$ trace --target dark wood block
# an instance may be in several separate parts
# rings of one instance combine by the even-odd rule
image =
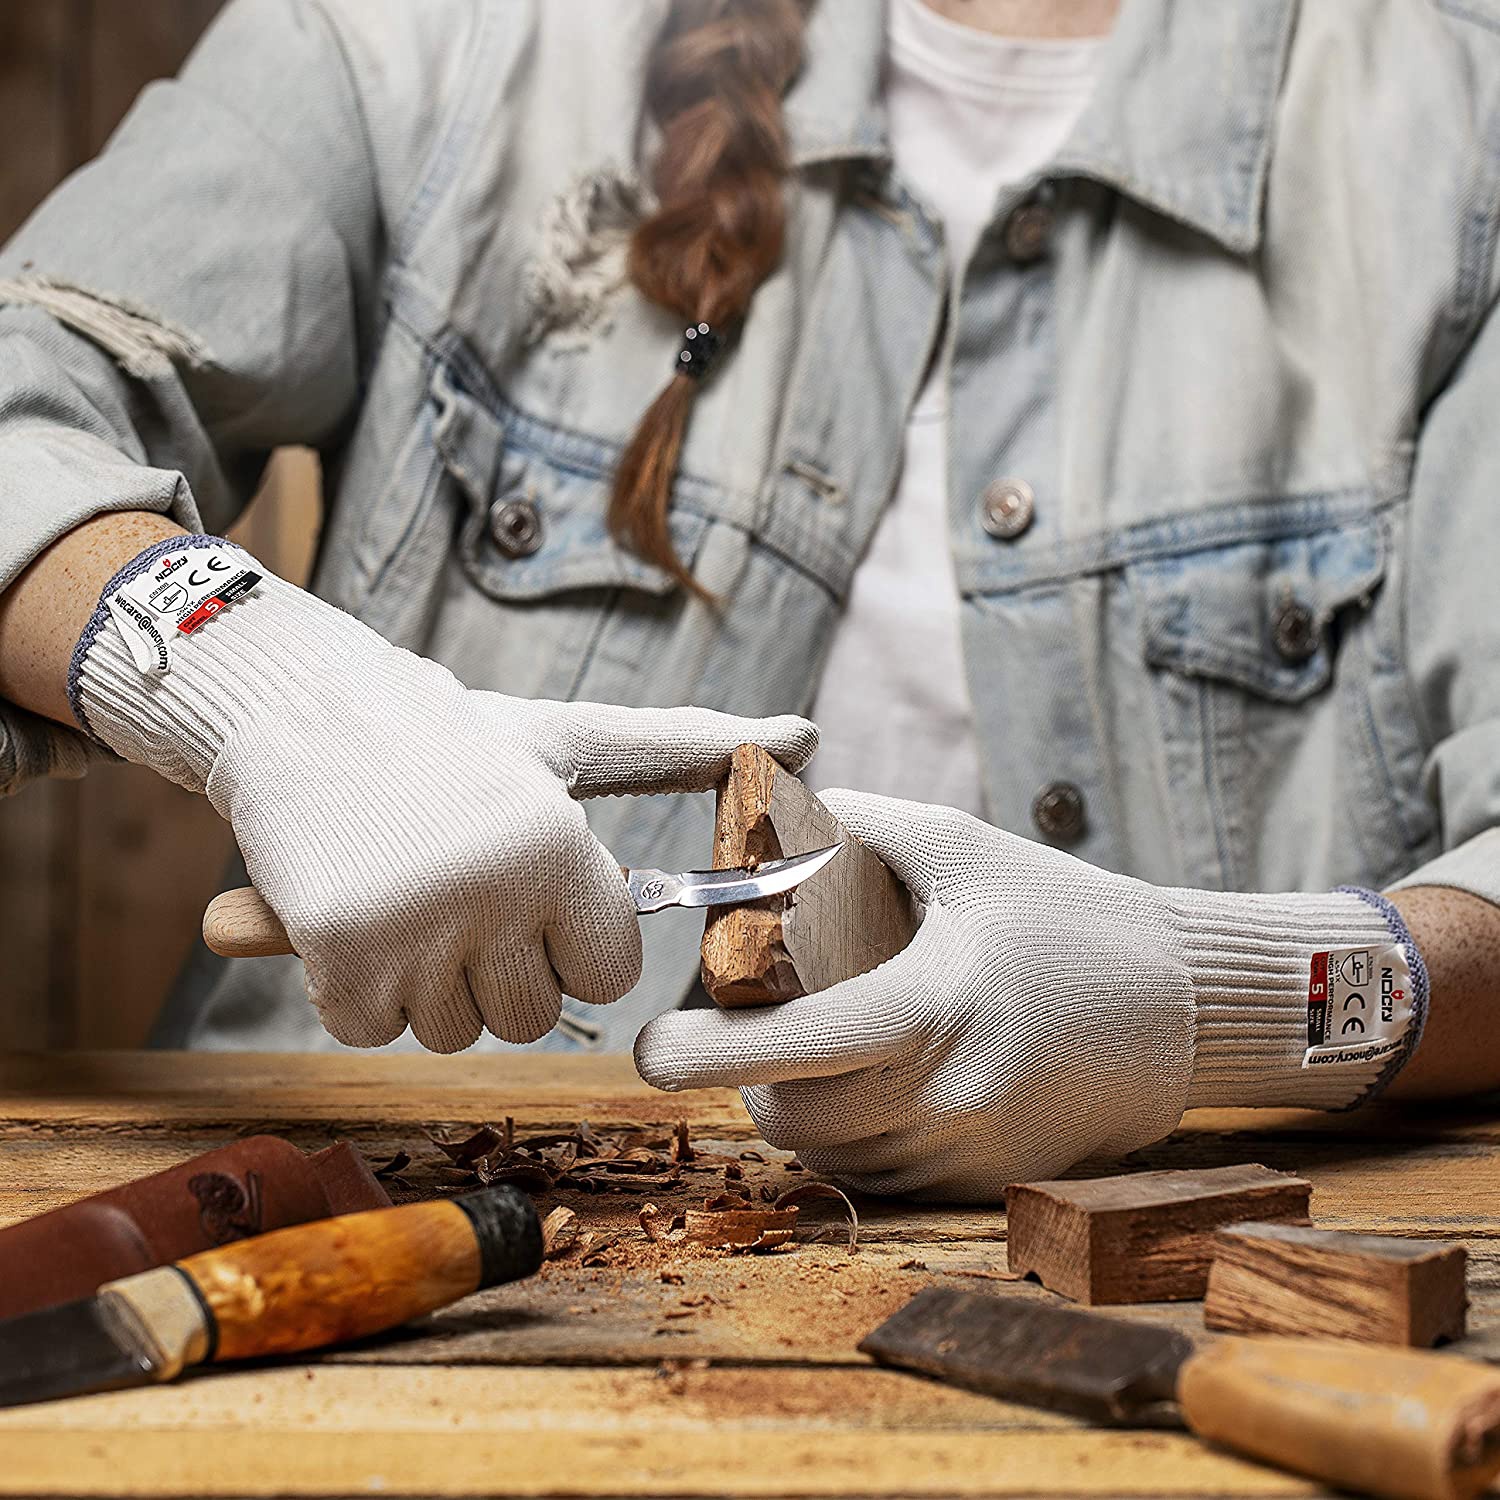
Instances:
[[[1227,1224],[1253,1219],[1306,1222],[1312,1189],[1308,1181],[1254,1163],[1213,1169],[1152,1171],[1087,1180],[1013,1184],[1007,1189],[1009,1266],[1013,1273],[1035,1274],[1044,1286],[1074,1300],[1093,1305],[1193,1299],[1205,1295],[1215,1231]]]
[[[1250,1223],[1227,1226],[1216,1234],[1204,1310],[1207,1327],[1241,1333],[1299,1334],[1425,1347],[1465,1335],[1467,1251],[1460,1244],[1383,1235],[1357,1234],[1275,1223]]]

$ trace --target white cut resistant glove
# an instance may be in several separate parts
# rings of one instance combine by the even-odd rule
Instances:
[[[977,1201],[996,1201],[1010,1182],[1049,1178],[1089,1156],[1125,1154],[1170,1132],[1187,1105],[1349,1105],[1390,1075],[1415,1045],[1425,1003],[1425,974],[1400,918],[1380,897],[1352,893],[1252,895],[1160,888],[1112,874],[954,811],[841,790],[823,795],[835,815],[896,871],[927,909],[910,947],[869,974],[779,1006],[668,1013],[647,1024],[636,1043],[636,1063],[646,1081],[666,1089],[736,1084],[768,1143],[796,1151],[807,1166],[864,1191]],[[1314,954],[1346,948],[1388,955],[1397,977],[1410,971],[1411,1017],[1404,1033],[1382,1060],[1301,1065],[1308,1042],[1310,968]]]
[[[559,1019],[561,990],[596,1004],[615,1000],[635,986],[642,966],[638,919],[619,867],[590,831],[575,797],[707,789],[724,775],[734,746],[752,739],[793,768],[812,754],[817,732],[799,718],[745,719],[694,708],[636,710],[606,705],[526,700],[466,689],[445,667],[390,645],[354,617],[269,574],[256,590],[176,644],[167,676],[144,675],[133,663],[115,624],[96,617],[78,645],[70,688],[79,721],[119,753],[206,795],[233,827],[254,885],[280,918],[305,965],[310,996],[328,1032],[349,1046],[381,1046],[410,1028],[431,1051],[452,1052],[474,1043],[483,1027],[514,1043],[541,1038]],[[143,552],[133,569],[183,547],[175,542]]]

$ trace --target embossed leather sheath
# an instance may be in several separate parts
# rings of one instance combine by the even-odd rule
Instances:
[[[359,1153],[346,1142],[311,1155],[276,1137],[261,1134],[206,1153],[182,1164],[0,1230],[0,1319],[89,1295],[107,1281],[164,1264],[229,1241],[328,1216],[390,1206],[390,1198]]]

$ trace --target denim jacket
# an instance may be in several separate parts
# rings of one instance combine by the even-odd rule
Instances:
[[[649,198],[641,77],[665,0],[234,0],[177,81],[150,87],[102,156],[54,193],[0,259],[0,587],[65,530],[108,508],[160,509],[195,531],[227,527],[275,444],[310,443],[323,453],[329,508],[314,587],[397,643],[444,661],[468,684],[516,694],[767,713],[808,709],[849,582],[898,476],[905,415],[933,358],[947,368],[952,544],[988,802],[995,822],[1160,884],[1282,890],[1416,880],[1499,898],[1500,732],[1500,331],[1490,313],[1500,286],[1500,0],[1125,0],[1091,104],[1055,161],[1004,192],[962,277],[948,276],[940,226],[891,169],[881,106],[884,9],[874,0],[816,0],[803,68],[785,103],[792,167],[787,250],[692,416],[670,523],[680,552],[723,605],[715,612],[611,540],[604,521],[611,471],[636,420],[671,368],[681,329],[622,282],[623,244]],[[173,1039],[211,1046],[328,1046],[303,998],[295,959],[214,964],[201,954],[176,1001]],[[574,1005],[543,1047],[627,1047],[643,1019],[680,1001],[693,977],[700,926],[687,914],[647,920],[645,980],[614,1008]],[[608,799],[588,811],[621,862],[701,866],[711,846],[711,806],[701,798]],[[77,766],[80,745],[5,707],[0,781]]]

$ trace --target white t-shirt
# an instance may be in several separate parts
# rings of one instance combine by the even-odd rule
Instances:
[[[814,707],[822,745],[806,777],[814,787],[847,786],[984,813],[977,743],[961,652],[959,602],[948,536],[947,475],[947,371],[937,359],[907,420],[902,471],[896,490],[856,574]],[[887,104],[895,167],[903,182],[943,224],[951,278],[955,281],[992,213],[1000,189],[1035,172],[1057,152],[1088,100],[1102,38],[1048,42],[1001,37],[947,20],[918,0],[893,0],[890,10]]]

